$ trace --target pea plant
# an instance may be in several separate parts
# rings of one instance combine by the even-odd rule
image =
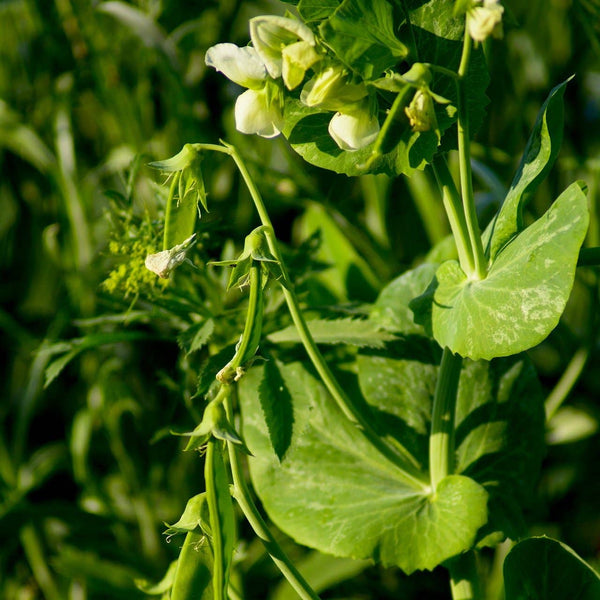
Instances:
[[[473,189],[472,138],[486,115],[488,77],[485,49],[502,37],[505,11],[499,0],[326,0],[299,0],[285,16],[258,16],[249,20],[250,45],[219,43],[206,52],[206,64],[245,89],[234,103],[235,128],[242,133],[270,138],[281,136],[309,164],[350,177],[383,174],[392,179],[417,177],[425,168],[434,174],[452,236],[432,248],[422,262],[388,282],[372,305],[344,312],[334,302],[314,301],[302,285],[308,271],[323,268],[315,259],[302,262],[278,239],[251,162],[229,142],[189,143],[174,157],[151,164],[167,183],[163,249],[146,257],[145,266],[165,281],[191,269],[202,242],[198,217],[210,209],[207,170],[216,159],[232,160],[246,186],[260,225],[248,233],[238,257],[229,245],[207,267],[215,281],[225,275],[235,311],[200,308],[187,344],[208,351],[196,395],[187,404],[198,419],[195,429],[178,432],[204,461],[204,483],[166,533],[182,541],[180,554],[160,583],[139,582],[143,591],[175,600],[241,598],[244,590],[237,571],[240,519],[245,520],[299,597],[314,600],[317,594],[282,547],[274,526],[302,545],[326,554],[400,569],[404,574],[446,569],[452,599],[494,598],[480,560],[494,551],[504,556],[502,586],[506,598],[600,598],[600,579],[593,569],[562,542],[545,537],[528,537],[524,513],[531,498],[543,457],[545,417],[542,389],[527,351],[541,344],[557,326],[571,294],[578,265],[595,263],[595,250],[581,250],[590,223],[585,183],[577,181],[568,186],[537,220],[527,219],[526,206],[553,167],[562,141],[564,96],[569,81],[558,82],[543,102],[502,206],[484,229],[480,228]],[[305,256],[318,239],[306,239]]]

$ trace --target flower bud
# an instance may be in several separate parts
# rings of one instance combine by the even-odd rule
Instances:
[[[260,89],[264,84],[267,74],[265,66],[255,49],[250,47],[245,47],[241,48],[232,43],[220,43],[208,49],[205,58],[206,65],[212,67],[221,72],[232,81],[244,87],[252,89]]]
[[[468,12],[467,21],[468,32],[471,38],[478,42],[482,42],[491,35],[497,38],[501,38],[503,33],[502,24],[502,17],[504,9],[498,0],[484,0],[481,6],[481,0],[477,0],[477,5]]]
[[[282,74],[283,80],[287,88],[291,90],[295,88],[303,81],[306,71],[322,58],[318,54],[313,45],[305,41],[299,41],[285,47],[282,51]]]
[[[339,147],[344,150],[353,151],[360,149],[375,141],[380,129],[379,123],[377,118],[370,108],[368,101],[363,101],[342,112],[337,112],[332,118],[329,124],[328,131],[331,136]]]
[[[405,112],[409,120],[411,128],[416,132],[424,132],[437,128],[437,120],[434,108],[433,99],[427,89],[423,89],[416,92],[409,106],[405,108]]]
[[[187,254],[196,241],[196,235],[195,233],[180,244],[166,250],[153,254],[148,255],[145,260],[145,265],[147,269],[155,273],[161,278],[165,279],[169,278],[171,272],[185,261],[187,260]]]
[[[309,107],[318,107],[327,110],[335,110],[342,111],[345,106],[349,104],[355,103],[367,96],[367,88],[363,83],[355,84],[348,83],[346,73],[344,69],[338,66],[330,66],[322,71],[307,82],[303,88],[300,97],[301,102]]]
[[[299,41],[303,41],[314,48],[315,38],[311,30],[303,23],[295,19],[284,17],[265,15],[250,19],[250,34],[253,45],[265,65],[269,74],[273,79],[282,76],[282,53],[284,48]]]

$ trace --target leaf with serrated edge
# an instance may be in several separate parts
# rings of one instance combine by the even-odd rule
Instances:
[[[293,415],[292,400],[280,372],[280,368],[276,361],[271,360],[266,363],[259,389],[260,404],[263,412],[272,447],[279,460],[282,461],[291,443],[293,423]]]
[[[349,318],[331,320],[317,319],[307,321],[307,325],[315,342],[321,344],[346,344],[362,347],[383,348],[385,343],[394,340],[395,336],[387,332],[378,330],[377,325],[370,321]],[[290,326],[266,336],[273,343],[301,343],[300,337],[295,326]]]

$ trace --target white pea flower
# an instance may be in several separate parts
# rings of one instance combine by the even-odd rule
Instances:
[[[497,38],[501,38],[503,33],[502,22],[502,16],[505,8],[500,4],[500,0],[476,0],[477,4],[473,8],[469,10],[467,17],[467,26],[470,37],[477,42],[482,42],[491,35]]]
[[[342,150],[353,151],[358,150],[370,144],[376,139],[380,129],[379,123],[377,117],[370,108],[368,101],[363,101],[351,107],[346,107],[344,112],[337,112],[332,118],[329,124],[328,131],[330,135]]]
[[[250,47],[240,48],[234,44],[224,43],[213,46],[207,51],[205,60],[206,64],[221,72],[232,81],[248,89],[239,96],[236,102],[234,111],[236,127],[240,132],[248,134],[257,134],[266,138],[274,137],[279,134],[283,126],[283,118],[282,113],[283,99],[280,87],[268,78],[267,70],[259,55],[255,49]]]
[[[223,73],[227,78],[241,86],[252,89],[258,89],[262,88],[267,76],[267,71],[265,66],[255,49],[250,47],[245,47],[241,48],[231,43],[220,43],[208,49],[205,58],[206,65],[214,68],[218,71]]]
[[[275,99],[268,85],[259,90],[248,89],[237,98],[234,111],[236,125],[236,129],[242,133],[251,134],[255,133],[266,138],[271,138],[276,136],[280,133],[284,123],[282,111],[282,101],[280,97],[280,89],[275,89]]]
[[[172,271],[184,262],[188,262],[192,264],[187,255],[190,250],[196,242],[196,233],[195,233],[180,244],[166,250],[146,256],[145,261],[145,265],[147,269],[153,272],[161,278],[168,279]]]
[[[300,99],[302,103],[309,107],[318,107],[327,110],[341,110],[347,105],[358,101],[366,97],[368,93],[366,86],[362,83],[354,84],[348,83],[346,70],[338,66],[330,66],[323,70],[308,81],[303,88],[301,92]]]
[[[252,18],[249,23],[252,43],[262,60],[270,76],[276,78],[282,76],[283,66],[282,51],[289,45],[300,41],[306,43],[305,47],[314,47],[316,42],[313,32],[304,23],[288,17],[266,15]]]

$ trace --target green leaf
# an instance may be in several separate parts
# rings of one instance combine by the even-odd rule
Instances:
[[[382,291],[373,306],[371,313],[371,321],[387,331],[408,335],[413,334],[426,335],[423,327],[415,323],[413,313],[409,306],[410,301],[424,292],[434,276],[438,265],[428,263],[424,264],[401,275],[388,284]]]
[[[304,213],[298,225],[300,237],[306,239],[319,230],[321,239],[321,243],[314,257],[332,267],[315,276],[326,288],[340,300],[345,300],[349,298],[372,301],[381,287],[381,283],[366,260],[360,255],[348,238],[345,232],[324,207],[315,203],[311,203]]]
[[[598,419],[588,412],[579,408],[570,406],[565,406],[560,408],[548,423],[547,443],[552,445],[572,443],[586,438],[596,433],[599,427]]]
[[[319,32],[324,42],[346,66],[367,80],[377,78],[387,69],[393,67],[408,55],[408,48],[394,35],[394,18],[392,5],[386,0],[344,0],[331,16],[319,26]]]
[[[396,337],[380,330],[376,324],[371,321],[349,318],[329,320],[316,319],[307,321],[307,325],[315,342],[319,344],[346,344],[360,347],[383,348],[386,342],[393,341]],[[292,325],[269,335],[268,340],[273,343],[301,343],[296,327]]]
[[[305,22],[317,21],[328,18],[335,9],[341,4],[342,0],[299,0],[297,9],[300,15]]]
[[[568,80],[553,88],[540,110],[520,163],[508,193],[498,214],[488,227],[484,235],[484,244],[487,248],[489,257],[493,260],[504,245],[523,228],[523,211],[528,200],[551,168],[560,150],[563,132],[563,98]]]
[[[434,495],[427,486],[407,485],[403,471],[384,459],[343,415],[320,384],[299,364],[282,366],[281,373],[292,398],[294,409],[294,434],[284,462],[280,464],[272,448],[256,390],[262,374],[262,367],[252,369],[239,385],[245,436],[254,457],[249,460],[254,485],[269,515],[280,528],[301,543],[334,555],[355,558],[370,558],[386,565],[398,565],[408,573],[418,569],[432,569],[441,562],[469,548],[473,543],[478,530],[487,520],[487,492],[468,476],[451,476],[443,480]]]
[[[269,360],[265,365],[263,378],[260,383],[259,392],[260,403],[265,419],[272,447],[279,460],[282,461],[291,443],[293,423],[292,399],[280,372],[280,367],[275,360]]]
[[[506,600],[597,600],[600,596],[600,576],[570,548],[561,542],[545,537],[527,539],[518,543],[510,552],[504,561],[505,596]]]
[[[177,340],[180,346],[186,353],[188,355],[204,347],[214,332],[214,322],[212,319],[208,319],[202,323],[191,325],[188,329],[178,336]]]
[[[557,324],[564,309],[573,285],[579,250],[587,230],[589,218],[586,197],[579,184],[575,183],[565,190],[543,217],[527,228],[502,249],[491,266],[486,278],[482,280],[469,280],[456,261],[447,261],[440,266],[429,290],[412,304],[417,322],[431,328],[434,337],[442,347],[447,347],[464,357],[488,360],[495,357],[512,355],[533,347],[545,339]]]
[[[177,562],[177,567],[171,593],[171,600],[213,600],[212,587],[212,554],[208,540],[202,532],[188,532]]]
[[[478,544],[493,545],[506,535],[521,536],[522,508],[531,497],[544,450],[544,412],[541,389],[534,369],[525,355],[487,362],[464,361],[459,384],[456,413],[456,471],[472,478],[484,486],[489,494],[489,523],[479,533]],[[360,387],[364,397],[374,409],[377,427],[390,430],[423,468],[427,466],[430,423],[433,398],[438,375],[441,350],[436,343],[421,336],[406,312],[410,296],[419,293],[427,286],[427,267],[423,265],[402,275],[385,287],[373,308],[371,318],[380,323],[392,323],[395,332],[406,337],[387,346],[386,351],[360,351],[358,362]]]

